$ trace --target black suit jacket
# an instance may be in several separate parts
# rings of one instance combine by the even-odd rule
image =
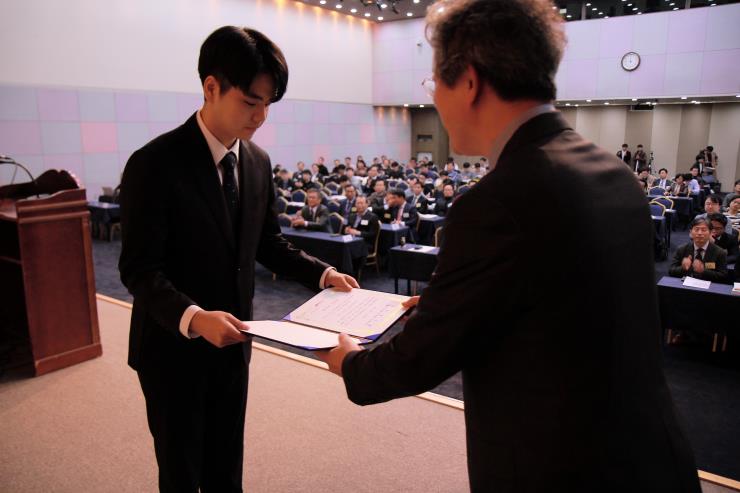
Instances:
[[[728,234],[727,232],[723,232],[721,236],[715,240],[715,244],[727,252],[727,264],[736,264],[739,256],[740,256],[740,249],[738,243],[738,237],[736,233]]]
[[[631,163],[631,151],[626,151],[623,156],[621,150],[616,152],[616,156],[618,157],[628,165],[632,164]]]
[[[366,210],[364,214],[360,217],[360,221],[356,228],[354,227],[357,217],[357,213],[350,214],[347,225],[344,226],[345,231],[349,227],[351,227],[360,231],[362,237],[366,242],[369,248],[370,253],[374,252],[375,240],[380,227],[379,219],[375,214],[368,210]]]
[[[643,193],[625,164],[572,131],[558,112],[536,116],[517,130],[505,147],[495,169],[455,202],[448,215],[435,273],[403,331],[390,340],[367,351],[349,353],[342,366],[348,396],[353,402],[364,405],[425,392],[462,370],[470,483],[473,492],[606,491],[700,491],[692,453],[679,425],[661,364],[661,337],[653,263],[653,226]],[[537,228],[529,227],[544,202],[550,219]],[[515,183],[525,183],[537,201],[522,201]],[[550,238],[547,255],[542,255],[540,238]],[[552,262],[552,258],[578,261]]]
[[[413,195],[407,198],[407,202],[415,206],[418,213],[425,214],[428,212],[428,206],[429,202],[427,198],[422,194],[417,198]],[[416,204],[413,203],[416,198]]]
[[[125,167],[121,190],[122,251],[119,266],[122,281],[134,297],[128,363],[136,370],[170,364],[198,365],[199,361],[231,348],[217,349],[202,338],[188,339],[179,332],[180,320],[187,306],[195,304],[206,310],[224,310],[244,321],[252,318],[255,260],[275,272],[293,276],[315,291],[321,276],[327,265],[293,247],[283,238],[272,206],[275,196],[269,156],[252,142],[241,143],[238,163],[241,217],[237,238],[231,225],[218,173],[206,141],[193,115],[185,124],[155,139],[133,154]]]
[[[442,216],[447,216],[451,209],[454,198],[446,198],[440,195],[436,200],[435,204],[434,209],[435,214]]]
[[[676,277],[691,276],[700,279],[714,282],[727,283],[730,281],[729,275],[727,269],[727,252],[713,243],[709,242],[703,256],[704,260],[705,270],[701,273],[695,273],[691,267],[688,271],[683,271],[682,262],[685,257],[689,257],[694,258],[694,244],[691,242],[677,248],[669,272],[671,276]]]
[[[329,211],[327,207],[320,203],[317,207],[315,220],[312,216],[308,205],[303,207],[300,212],[301,217],[306,221],[305,228],[312,231],[316,231],[331,232],[331,226],[329,222]]]
[[[356,211],[355,203],[355,199],[351,200],[345,200],[340,202],[340,215],[346,219],[350,218],[350,215],[355,213]]]

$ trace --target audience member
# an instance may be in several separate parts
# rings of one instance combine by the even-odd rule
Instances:
[[[419,217],[416,209],[417,208],[406,202],[404,192],[399,189],[393,189],[388,192],[386,199],[390,210],[383,214],[384,222],[389,222],[392,224],[406,225],[409,229],[410,240],[415,241],[415,233]]]
[[[723,283],[728,282],[729,278],[727,268],[727,253],[711,241],[711,223],[706,219],[694,219],[690,225],[690,237],[692,241],[680,247],[676,250],[672,264],[669,270],[669,274],[674,277],[682,277],[689,276],[699,279]]]
[[[661,168],[659,171],[659,178],[654,182],[653,186],[656,186],[669,191],[673,183],[668,177],[668,172],[666,168]]]
[[[687,177],[683,174],[679,173],[675,175],[673,184],[672,185],[669,194],[673,196],[689,196],[689,191],[687,183],[685,181]]]
[[[383,210],[385,203],[385,198],[387,194],[386,185],[385,180],[381,179],[376,179],[373,185],[373,193],[369,197],[370,206],[374,212]]]
[[[637,149],[633,157],[634,161],[634,169],[639,169],[647,166],[647,155],[643,148],[643,144],[638,144]]]
[[[726,195],[723,200],[723,208],[727,209],[731,201],[740,196],[740,179],[735,181],[734,186],[733,192]]]
[[[428,210],[428,206],[429,202],[427,198],[424,194],[422,184],[417,180],[411,187],[412,193],[410,197],[407,197],[407,201],[416,209],[418,213],[426,214]]]
[[[628,144],[624,143],[619,151],[617,151],[616,156],[620,158],[625,164],[631,168],[636,171],[638,168],[631,166],[631,161],[632,157],[629,148]]]
[[[358,196],[355,203],[356,207],[355,211],[350,214],[347,224],[344,228],[344,234],[349,234],[353,236],[361,236],[367,243],[369,252],[373,253],[374,246],[376,237],[380,227],[378,218],[374,213],[369,210],[367,197],[363,196]]]
[[[739,255],[738,240],[738,234],[731,229],[728,233],[727,228],[729,224],[727,217],[720,213],[712,213],[707,216],[711,226],[711,234],[715,244],[726,251],[727,255],[727,264],[736,264]]]
[[[434,209],[435,214],[442,216],[446,216],[449,210],[452,205],[454,200],[455,190],[453,185],[448,183],[443,186],[442,192],[442,196],[437,199],[435,204]]]
[[[295,217],[291,220],[291,226],[295,228],[304,228],[313,231],[318,231],[331,232],[331,227],[329,221],[329,211],[327,207],[321,204],[321,193],[316,189],[311,189],[307,191],[306,204]]]
[[[349,218],[350,214],[356,212],[356,206],[357,190],[353,185],[349,184],[343,188],[346,199],[340,203],[340,215],[342,215],[346,222]]]
[[[721,209],[720,202],[719,198],[715,195],[711,195],[706,198],[704,205],[705,212],[696,216],[695,219],[706,219],[709,215],[717,213],[721,213]],[[727,232],[732,234],[732,227],[728,220],[726,223],[727,227]]]

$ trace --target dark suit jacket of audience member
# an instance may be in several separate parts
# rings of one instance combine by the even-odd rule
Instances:
[[[453,204],[454,198],[446,198],[440,195],[436,200],[434,207],[434,213],[440,216],[447,216]]]
[[[350,214],[347,225],[343,226],[345,231],[349,226],[360,231],[362,237],[367,243],[369,252],[373,253],[375,244],[375,240],[380,227],[379,219],[374,213],[367,209],[364,214],[359,217],[359,221],[357,221],[358,215],[357,213]]]
[[[574,132],[556,111],[533,118],[516,131],[503,150],[494,170],[455,202],[448,215],[436,269],[405,329],[386,343],[347,356],[342,366],[348,397],[361,406],[428,391],[462,370],[470,483],[473,492],[598,491],[700,491],[691,448],[681,430],[662,369],[660,324],[654,275],[653,244],[654,228],[645,198],[632,173],[620,161]],[[529,227],[545,202],[549,219],[536,228]],[[523,201],[516,183],[527,183],[527,191],[538,201]],[[542,237],[550,238],[547,256],[540,249]]]
[[[632,156],[630,151],[626,151],[623,156],[621,150],[618,150],[616,154],[617,157],[621,158],[623,162],[627,164],[628,166],[631,165],[631,156]]]
[[[307,205],[302,208],[300,212],[301,217],[306,221],[305,229],[313,231],[318,231],[331,232],[331,226],[329,222],[329,211],[327,207],[320,203],[317,207],[315,217],[312,215],[310,207]]]
[[[659,187],[667,189],[670,189],[673,185],[673,181],[667,178],[666,177],[665,184],[665,185],[661,187],[661,180],[660,178],[656,178],[654,182],[652,183],[652,187]]]
[[[688,272],[683,270],[682,262],[685,257],[691,257],[693,262],[694,256],[694,246],[693,241],[679,247],[676,251],[671,266],[669,270],[669,274],[674,277],[681,277],[689,275],[698,279],[707,280],[714,282],[727,283],[729,279],[727,268],[727,252],[713,243],[709,241],[703,256],[705,269],[703,273],[696,273],[690,268]]]
[[[727,264],[736,264],[739,256],[740,256],[740,249],[738,243],[738,236],[734,233],[723,232],[721,236],[715,240],[715,244],[726,251],[727,255]]]
[[[352,200],[345,200],[340,203],[340,208],[339,212],[345,219],[349,219],[350,214],[356,212],[355,202],[356,198]]]
[[[427,198],[422,194],[417,198],[416,196],[412,195],[406,199],[408,203],[413,205],[416,209],[418,213],[424,214],[428,213],[429,202]]]

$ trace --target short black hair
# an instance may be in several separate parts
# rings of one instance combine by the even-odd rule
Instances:
[[[734,185],[736,185],[740,184],[740,179],[739,179],[735,181]]]
[[[715,221],[721,223],[724,228],[727,224],[727,218],[724,214],[720,213],[714,213],[707,215],[707,219],[711,222],[711,221]]]
[[[705,148],[711,152],[714,150],[713,146],[709,145]]]
[[[664,172],[668,173],[668,170],[665,168],[661,168],[659,171],[659,173],[663,171],[666,171]]]
[[[720,199],[715,195],[710,195],[705,199],[710,201],[716,204],[720,204]]]
[[[405,192],[397,188],[393,188],[387,193],[390,195],[397,196],[395,197],[405,198]]]
[[[697,165],[692,165],[690,169],[690,170],[697,169],[695,170],[700,170],[700,167]]]
[[[638,174],[644,172],[648,172],[649,170],[649,168],[645,167],[640,167],[638,170]]]
[[[702,224],[706,225],[708,229],[711,229],[711,224],[708,218],[701,217],[699,218],[694,218],[689,225],[689,229],[693,229],[696,226]]]
[[[246,94],[255,78],[261,74],[266,74],[272,78],[275,88],[274,96],[269,101],[273,103],[281,100],[287,90],[288,76],[288,67],[282,51],[268,38],[258,31],[246,27],[224,26],[211,33],[201,46],[198,67],[201,84],[210,75],[218,80],[222,91],[226,91],[232,87],[236,87]]]

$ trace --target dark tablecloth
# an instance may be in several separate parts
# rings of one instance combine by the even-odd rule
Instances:
[[[437,264],[437,255],[440,249],[435,247],[432,251],[424,252],[414,248],[418,245],[411,244],[407,244],[403,246],[398,246],[390,249],[389,254],[389,275],[395,280],[395,292],[398,293],[398,279],[406,279],[409,281],[416,281],[429,282],[433,272]]]
[[[683,286],[682,279],[665,276],[657,283],[662,327],[666,329],[678,330],[693,329],[709,329],[713,331],[726,333],[733,332],[737,333],[740,329],[737,319],[740,312],[740,296],[731,294],[733,285],[712,283],[708,290]]]
[[[360,237],[345,241],[342,236],[333,236],[329,233],[300,230],[287,227],[281,227],[282,234],[295,246],[331,265],[341,272],[348,274],[353,274],[353,259],[360,259],[368,256],[368,250],[365,241]]]
[[[435,216],[434,218],[426,219],[420,217],[419,220],[418,239],[418,243],[426,245],[434,245],[434,236],[436,229],[443,226],[445,219],[443,216]]]
[[[393,229],[391,224],[387,224],[381,223],[381,229],[379,243],[379,255],[386,255],[391,248],[400,245],[402,236],[408,241],[412,241],[409,235],[409,227],[403,226],[397,229]]]

